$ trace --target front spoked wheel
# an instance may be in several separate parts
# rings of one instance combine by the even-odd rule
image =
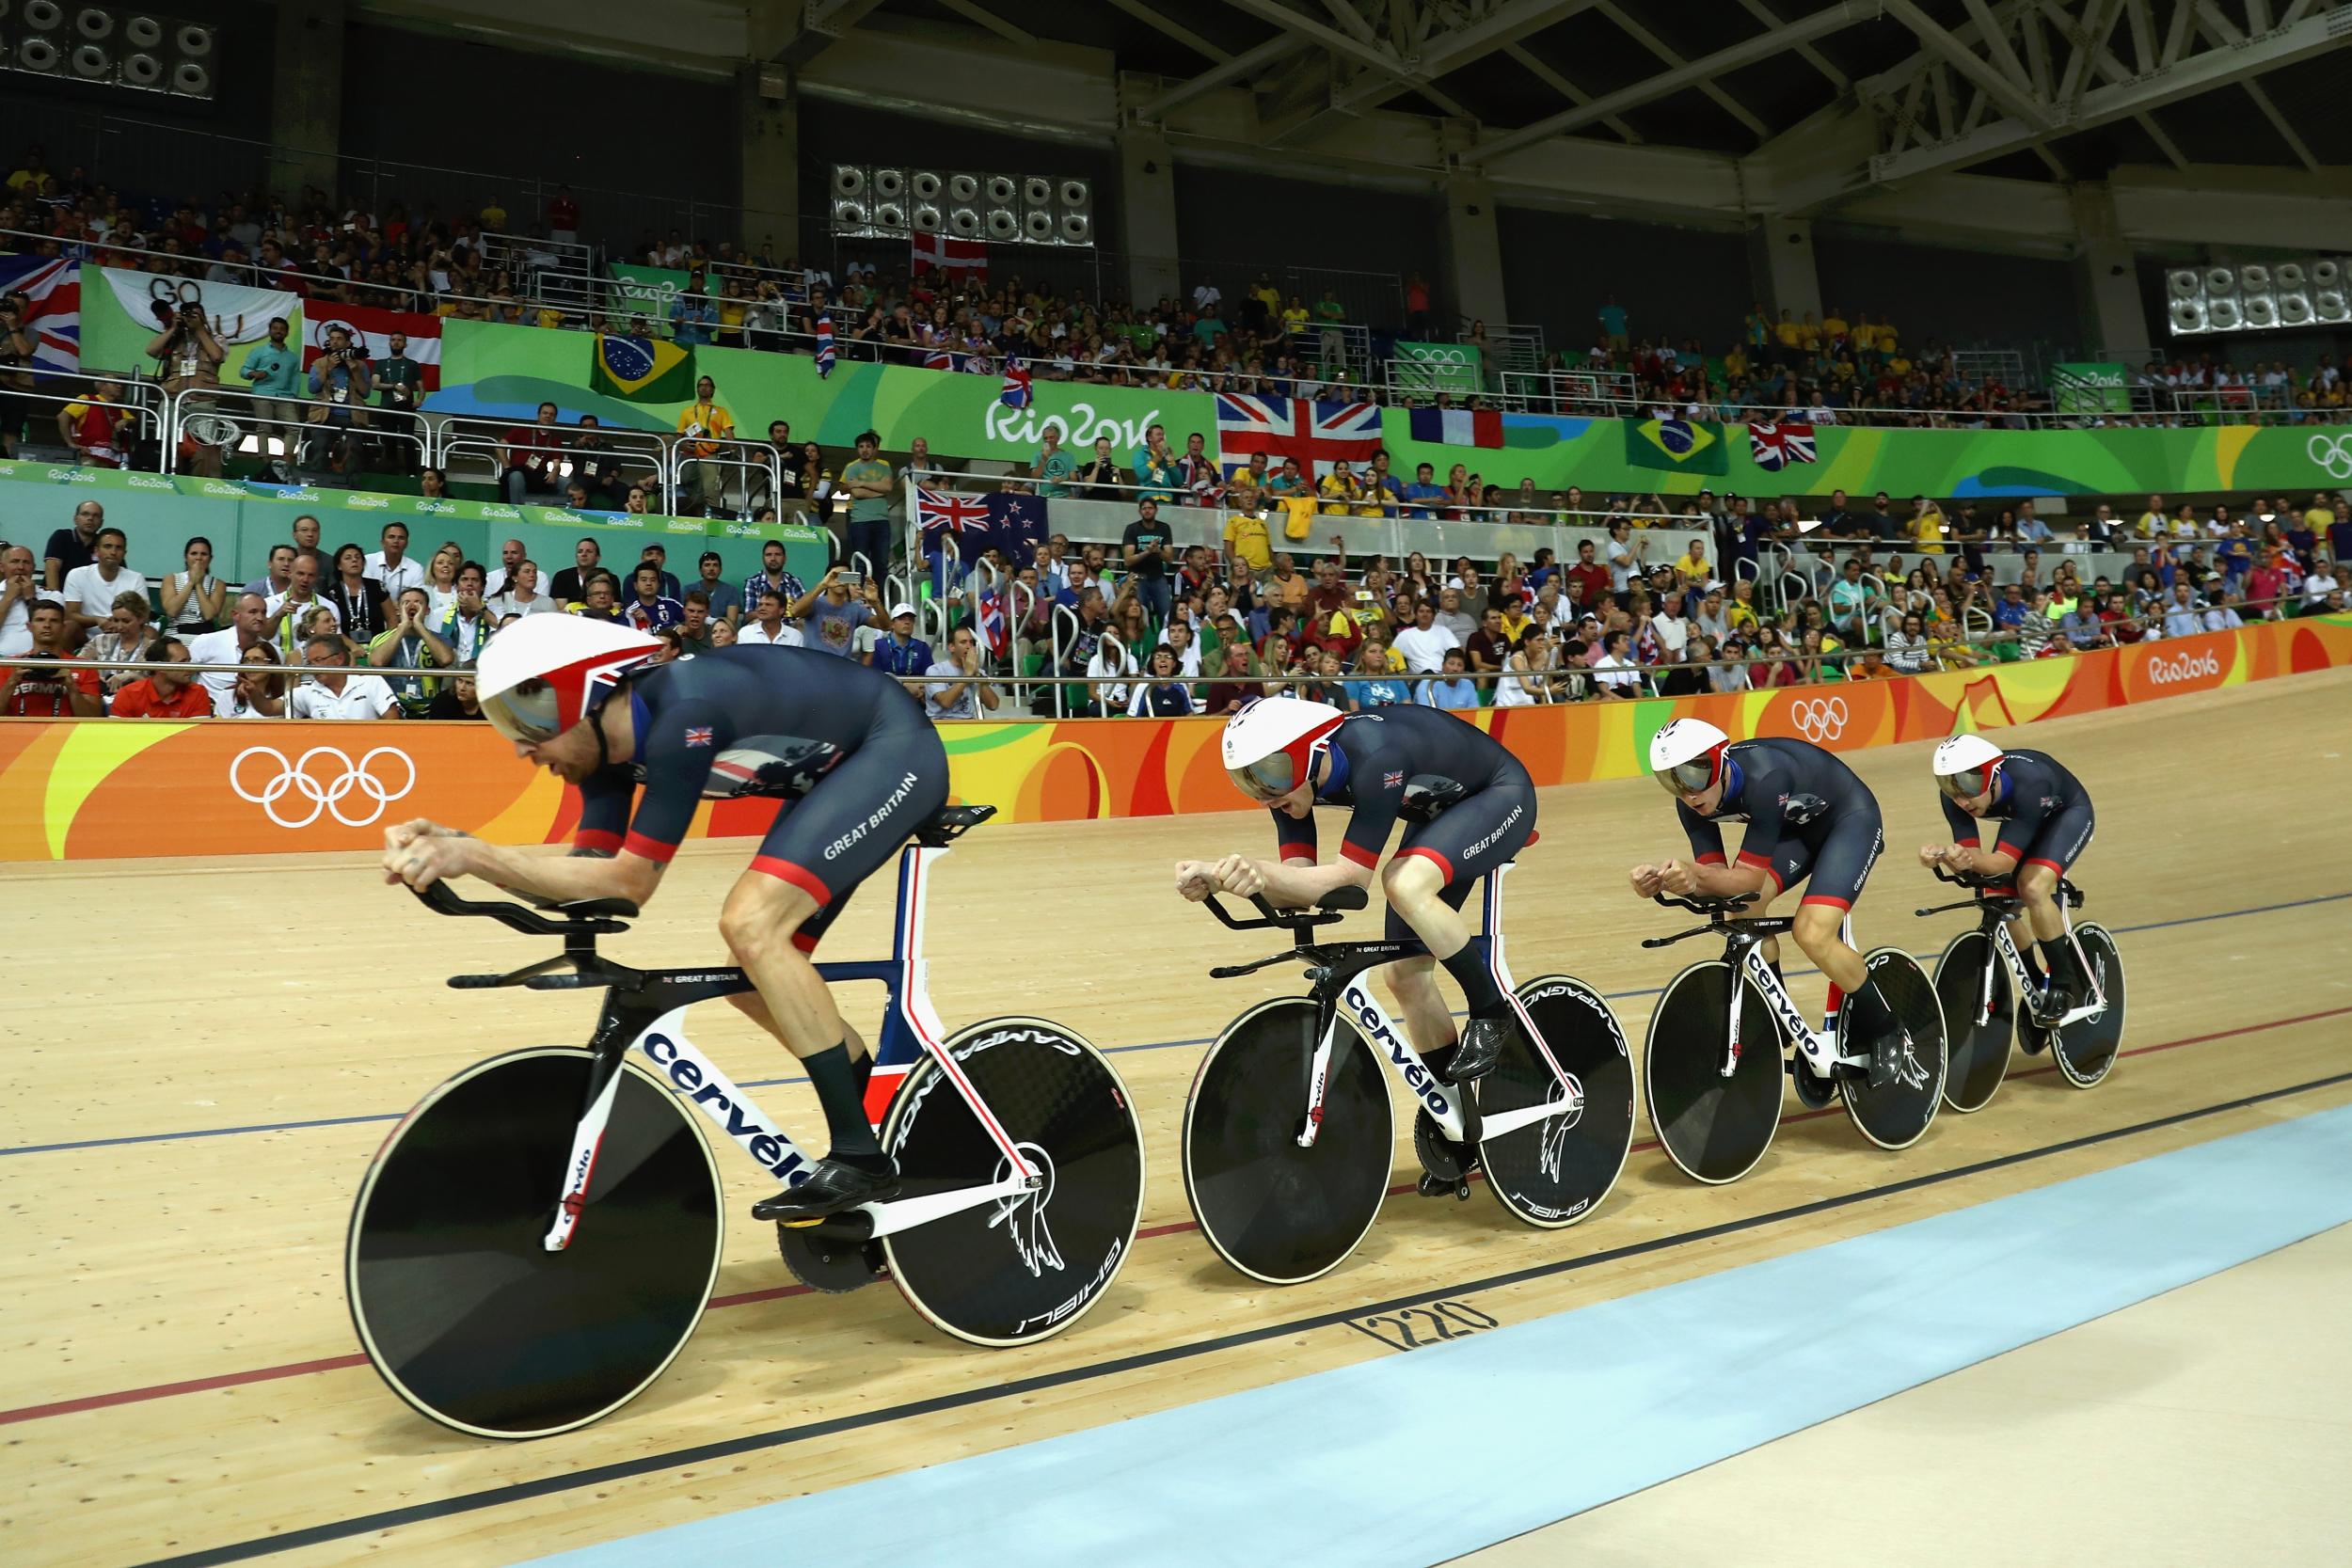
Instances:
[[[564,1251],[545,1250],[591,1077],[591,1052],[541,1046],[480,1062],[434,1089],[388,1136],[362,1181],[347,1235],[346,1287],[355,1326],[369,1359],[395,1393],[431,1419],[473,1436],[532,1438],[581,1428],[626,1404],[661,1374],[693,1333],[716,1278],[723,1238],[720,1177],[699,1126],[677,1101],[632,1060],[624,1063],[579,1223]]]
[[[945,1332],[973,1344],[999,1347],[1042,1339],[1070,1327],[1100,1300],[1130,1253],[1142,1205],[1144,1161],[1141,1133],[1126,1087],[1105,1057],[1082,1037],[1048,1021],[1009,1016],[972,1025],[948,1039],[946,1052],[1043,1181],[1043,1186],[886,1235],[882,1243],[890,1276],[916,1311]],[[934,1058],[927,1054],[907,1075],[885,1116],[881,1140],[899,1168],[902,1201],[1002,1180],[1013,1168]]]
[[[1837,1080],[1851,1118],[1866,1138],[1883,1149],[1906,1148],[1922,1137],[1942,1104],[1948,1065],[1942,1002],[1919,964],[1899,948],[1886,947],[1866,954],[1866,962],[1883,998],[1911,1042],[1893,1083],[1872,1089],[1865,1069],[1841,1069]],[[1852,1006],[1850,1000],[1840,1009],[1839,1037],[1842,1053],[1861,1053],[1863,1042],[1852,1041]]]
[[[1204,1236],[1224,1260],[1251,1278],[1273,1284],[1295,1284],[1320,1277],[1348,1257],[1369,1230],[1387,1194],[1395,1146],[1393,1113],[1380,1062],[1371,1046],[1343,1016],[1338,1021],[1318,1133],[1311,1147],[1300,1148],[1318,1039],[1318,1009],[1309,999],[1286,998],[1261,1004],[1231,1023],[1203,1058],[1187,1099],[1182,1141],[1184,1191]]]
[[[1734,970],[1722,959],[1709,959],[1687,968],[1669,984],[1652,1019],[1645,1043],[1644,1083],[1649,1118],[1670,1158],[1691,1178],[1714,1185],[1743,1178],[1762,1158],[1776,1132],[1782,1102],[1781,1037],[1763,998],[1752,987],[1740,985],[1740,1050],[1730,1077],[1721,1071],[1730,1049],[1726,1032]]]
[[[2087,923],[2074,928],[2085,964],[2106,1002],[2103,1012],[2053,1031],[2052,1053],[2062,1075],[2076,1088],[2089,1088],[2104,1080],[2115,1064],[2124,1032],[2126,994],[2123,966],[2113,937],[2101,926]]]
[[[1622,1171],[1631,1142],[1634,1115],[1632,1072],[1626,1040],[1612,1010],[1597,990],[1566,975],[1549,975],[1526,983],[1516,995],[1569,1083],[1564,1085],[1520,1028],[1515,1026],[1498,1066],[1472,1085],[1482,1121],[1540,1105],[1557,1108],[1543,1119],[1481,1140],[1481,1163],[1498,1199],[1519,1219],[1542,1228],[1562,1228],[1588,1215],[1611,1191]]]
[[[1988,1103],[2005,1077],[2015,1030],[2016,1007],[2011,979],[1997,957],[1993,941],[1982,931],[1971,929],[1956,936],[1939,959],[1933,979],[1945,1020],[1949,1059],[1944,1092],[1945,1102],[1957,1112],[1974,1112]]]

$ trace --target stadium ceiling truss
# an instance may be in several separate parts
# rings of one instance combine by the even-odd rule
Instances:
[[[1128,112],[1138,124],[1157,125],[1220,87],[1253,93],[1263,145],[1305,152],[1345,140],[1355,120],[1389,106],[1442,121],[1450,161],[1468,174],[1485,173],[1513,153],[1565,136],[1597,136],[1620,146],[1678,147],[1672,117],[1628,118],[1681,94],[1701,94],[1754,140],[1748,150],[1686,149],[1745,165],[1778,210],[1793,212],[1934,171],[1955,170],[2021,154],[2039,160],[2050,180],[2073,181],[2064,138],[2127,120],[2178,169],[2192,166],[2158,112],[2189,97],[2225,89],[2238,96],[2248,137],[2276,134],[2256,161],[2276,161],[2280,143],[2305,170],[2322,171],[2309,124],[2285,114],[2258,78],[2334,49],[2352,54],[2352,0],[1719,0],[1706,6],[1708,52],[1689,55],[1653,27],[1701,25],[1696,7],[1659,9],[1634,0],[1105,0],[1107,8],[1208,65],[1137,97]],[[1812,89],[1795,117],[1726,87],[1726,77],[1787,55]],[[949,13],[1008,34],[1007,15],[1037,27],[1040,11],[1004,0],[937,0]],[[856,26],[878,0],[807,0],[807,27],[837,36]],[[1865,74],[1842,68],[1831,55],[1877,65]],[[1495,91],[1503,75],[1535,90]]]

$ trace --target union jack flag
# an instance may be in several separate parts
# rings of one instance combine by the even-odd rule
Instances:
[[[709,726],[689,726],[683,733],[683,745],[691,748],[709,747],[713,741],[713,728]]]
[[[1368,462],[1382,444],[1379,407],[1370,403],[1311,402],[1285,398],[1219,393],[1216,400],[1220,461],[1228,478],[1255,452],[1265,451],[1271,467],[1279,467],[1284,458],[1296,457],[1306,477],[1321,478],[1335,461]]]
[[[1815,429],[1811,423],[1756,423],[1749,426],[1752,460],[1758,468],[1775,472],[1791,463],[1812,464],[1818,460]]]
[[[944,531],[961,536],[967,528],[987,530],[990,515],[985,502],[980,499],[916,486],[916,518],[919,531],[926,534]]]
[[[1405,774],[1401,771],[1384,772],[1382,788],[1388,789],[1404,787]]]
[[[926,353],[923,361],[923,368],[934,371],[951,371],[956,368],[955,356],[951,352],[943,350],[932,350]]]
[[[1007,357],[998,402],[1004,405],[1016,408],[1025,408],[1030,405],[1033,396],[1031,372],[1016,358]]]
[[[1004,611],[1002,596],[993,586],[982,588],[978,596],[977,624],[981,637],[993,657],[1003,657],[1009,644],[1008,625]]]
[[[48,258],[0,256],[0,293],[24,293],[30,303],[27,318],[20,325],[36,344],[28,367],[37,372],[74,372],[79,370],[79,261]]]
[[[817,343],[815,361],[817,372],[821,378],[829,377],[835,365],[834,331],[831,317],[827,314],[818,318],[816,330]]]

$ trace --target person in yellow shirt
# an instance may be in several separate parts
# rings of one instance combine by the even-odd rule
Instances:
[[[1824,337],[1831,341],[1849,335],[1850,324],[1839,308],[1831,307],[1820,324],[1820,329]]]
[[[1875,352],[1879,346],[1877,327],[1872,324],[1867,312],[1860,312],[1851,329],[1851,342],[1857,352]]]
[[[2169,523],[2163,498],[2160,494],[2150,494],[2146,508],[2136,522],[2136,532],[2139,538],[2150,540],[2163,539],[2169,534]]]
[[[1304,327],[1310,319],[1310,314],[1299,295],[1293,294],[1280,313],[1280,322],[1285,335],[1293,334]]]
[[[1882,319],[1875,327],[1874,335],[1879,348],[1882,353],[1891,356],[1897,352],[1899,341],[1897,330],[1891,323]]]
[[[1317,485],[1318,493],[1327,503],[1322,509],[1327,515],[1346,515],[1362,500],[1363,494],[1362,485],[1345,460],[1335,461],[1331,472],[1324,477]]]
[[[1887,368],[1890,373],[1899,379],[1908,376],[1913,369],[1912,362],[1894,349],[1891,341],[1886,344],[1885,351],[1889,356]]]
[[[1908,524],[1908,531],[1920,553],[1945,553],[1944,536],[1946,531],[1946,520],[1934,501],[1921,499],[1915,502],[1915,514]]]
[[[1723,364],[1725,378],[1736,380],[1745,379],[1751,365],[1745,347],[1736,344],[1724,357]]]
[[[1270,572],[1272,560],[1269,533],[1265,517],[1262,513],[1235,510],[1229,514],[1222,536],[1230,577],[1237,579],[1246,574],[1253,580]]]
[[[722,451],[720,443],[733,438],[736,426],[730,413],[716,401],[714,379],[707,375],[698,378],[695,401],[680,413],[675,429],[681,438],[676,449],[685,461],[680,469],[680,490],[687,496],[700,498],[705,516],[716,512],[724,499],[725,467],[711,460]]]
[[[1776,342],[1784,349],[1793,349],[1800,345],[1802,339],[1800,327],[1792,319],[1789,310],[1784,309],[1780,313],[1780,319],[1773,328]]]
[[[1822,341],[1822,329],[1814,312],[1807,311],[1799,329],[1800,345],[1808,353],[1817,353],[1820,351]]]

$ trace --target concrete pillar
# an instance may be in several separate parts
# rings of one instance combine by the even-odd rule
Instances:
[[[740,233],[755,254],[761,244],[772,241],[778,258],[803,261],[798,129],[799,98],[790,70],[780,63],[754,61],[738,68]]]
[[[2120,238],[2112,192],[2105,183],[2083,183],[2069,193],[2078,239],[2074,264],[2076,293],[2085,342],[2102,356],[2129,358],[2135,365],[2147,357],[2156,340],[2140,290],[2133,249],[2129,242]]]
[[[368,194],[344,190],[339,175],[342,107],[344,95],[345,0],[282,0],[276,11],[275,73],[270,87],[272,107],[270,186],[293,201],[303,187],[316,187],[333,199],[357,199]]]
[[[1438,341],[1451,341],[1454,322],[1444,313],[1449,308],[1465,321],[1484,320],[1494,333],[1508,320],[1495,202],[1491,186],[1484,180],[1456,175],[1446,180],[1438,192],[1440,214],[1440,278],[1429,333]]]
[[[1164,296],[1184,297],[1184,283],[1179,267],[1180,245],[1173,183],[1173,162],[1166,135],[1152,127],[1128,126],[1117,133],[1120,175],[1117,197],[1120,222],[1117,245],[1125,255],[1131,296],[1138,305],[1147,305]]]
[[[1768,217],[1751,225],[1747,232],[1752,289],[1772,321],[1784,310],[1800,323],[1810,312],[1819,320],[1822,313],[1822,298],[1815,260],[1811,223],[1809,219]]]

